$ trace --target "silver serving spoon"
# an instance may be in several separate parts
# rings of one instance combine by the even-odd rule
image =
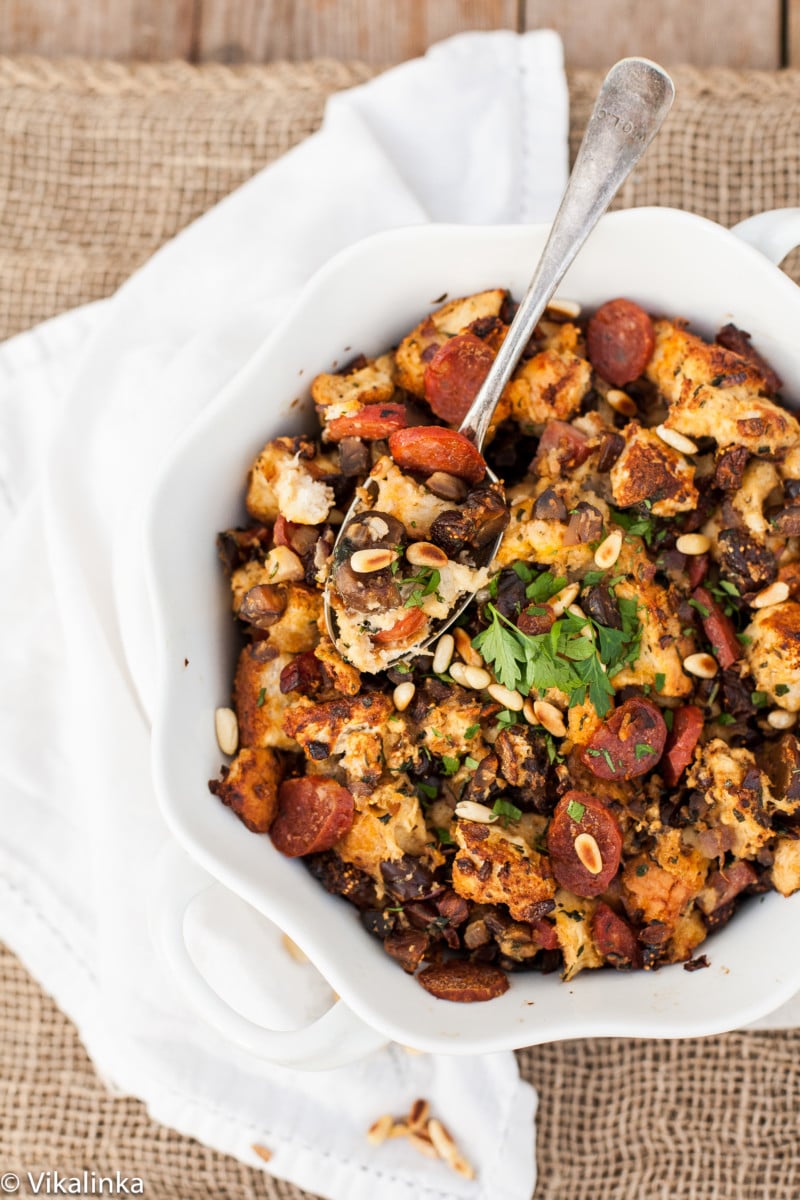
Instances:
[[[674,99],[674,85],[668,74],[658,65],[644,58],[625,58],[613,66],[603,82],[581,144],[566,190],[532,280],[485,380],[458,431],[481,449],[498,401],[538,323],[565,274],[598,221],[662,125]],[[451,625],[475,597],[467,592],[448,615],[416,645],[406,646],[393,661],[423,651]],[[324,593],[324,609],[328,633],[340,651],[335,613],[330,596],[332,585],[330,575]],[[349,508],[333,548],[334,556],[351,519],[364,507],[357,497]],[[501,534],[484,558],[491,562],[502,539]],[[487,478],[496,482],[496,475],[487,470]]]

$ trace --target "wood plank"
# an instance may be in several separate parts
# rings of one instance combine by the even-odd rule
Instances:
[[[624,55],[641,54],[666,64],[689,63],[696,66],[718,66],[775,69],[782,64],[782,0],[714,0],[714,4],[691,0],[661,0],[644,3],[638,0],[524,0],[525,29],[548,27],[557,30],[564,40],[566,62],[569,67],[605,68]],[[792,0],[793,5],[800,9],[800,0]]]
[[[786,11],[786,29],[784,66],[797,69],[800,65],[800,0],[784,0]]]
[[[399,62],[423,53],[429,45],[454,33],[473,29],[517,28],[519,9],[518,0],[234,0],[202,0],[196,40],[198,58],[224,62],[267,61],[278,59],[300,60],[315,57],[334,57],[380,65]]]
[[[90,57],[154,59],[185,58],[190,55],[195,0],[0,0],[0,51],[4,54],[40,54],[46,56],[76,55]]]

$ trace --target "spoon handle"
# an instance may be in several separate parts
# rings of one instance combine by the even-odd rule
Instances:
[[[674,85],[664,69],[644,58],[625,58],[612,67],[601,87],[565,192],[536,271],[486,379],[459,429],[480,449],[502,391],[555,290],[601,216],[658,131],[674,99]]]

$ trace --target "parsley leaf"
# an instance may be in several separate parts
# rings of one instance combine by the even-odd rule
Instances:
[[[522,811],[512,803],[506,800],[501,797],[495,800],[492,811],[499,816],[506,819],[506,823],[510,820],[518,821],[522,815]]]
[[[572,800],[567,804],[567,813],[572,820],[578,823],[582,820],[586,810],[585,806],[578,801]]]

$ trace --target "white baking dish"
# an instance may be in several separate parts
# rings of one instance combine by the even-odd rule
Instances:
[[[162,871],[158,908],[161,942],[194,1004],[228,1036],[275,1061],[308,1066],[336,1065],[391,1039],[426,1050],[463,1054],[501,1050],[572,1037],[630,1036],[667,1037],[704,1035],[735,1028],[773,1010],[800,988],[800,957],[792,952],[797,936],[800,901],[771,894],[748,903],[735,919],[705,945],[712,967],[689,974],[677,966],[650,973],[585,972],[570,984],[532,972],[512,976],[509,992],[487,1004],[460,1005],[433,999],[361,928],[355,908],[325,892],[300,863],[280,856],[267,836],[254,836],[206,790],[221,761],[214,735],[214,708],[228,700],[237,647],[214,543],[216,531],[242,522],[245,473],[258,450],[270,438],[313,426],[310,378],[359,352],[374,354],[394,343],[441,299],[500,285],[521,296],[546,239],[546,226],[484,228],[423,226],[379,234],[341,253],[317,274],[260,352],[195,425],[171,459],[154,496],[148,522],[148,570],[157,626],[161,672],[153,730],[153,773],[164,814],[178,841],[203,871],[172,857]],[[739,236],[699,217],[668,209],[650,208],[613,213],[602,219],[559,292],[590,307],[615,296],[631,297],[653,313],[686,317],[706,335],[730,319],[745,329],[784,379],[786,396],[800,398],[800,290],[745,239],[759,246],[776,262],[800,240],[800,209],[760,215],[739,228]],[[185,905],[208,881],[207,872],[280,926],[306,953],[342,998],[326,1016],[303,1030],[265,1031],[234,1012],[208,987],[190,960],[181,931]]]

